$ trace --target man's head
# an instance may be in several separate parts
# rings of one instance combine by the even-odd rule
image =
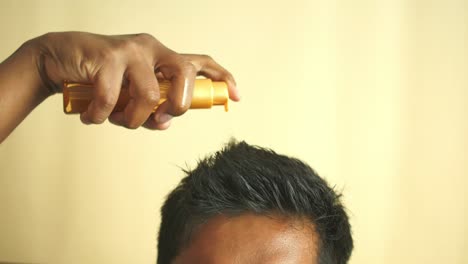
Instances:
[[[194,170],[185,172],[188,174],[168,197],[162,209],[162,220],[159,234],[158,249],[158,264],[178,264],[285,263],[293,263],[346,264],[351,254],[353,244],[348,217],[335,191],[307,165],[299,160],[278,154],[270,150],[249,145],[244,142],[237,143],[231,142],[222,150],[211,156],[201,160]]]

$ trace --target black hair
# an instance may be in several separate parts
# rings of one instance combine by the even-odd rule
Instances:
[[[344,264],[348,262],[353,248],[353,241],[348,216],[340,200],[341,195],[328,186],[327,182],[315,173],[313,169],[303,162],[297,159],[278,154],[271,150],[241,142],[231,141],[220,151],[200,161],[194,170],[186,171],[187,175],[169,195],[161,210],[161,222],[158,241],[158,264],[169,264],[189,245],[192,232],[210,218],[219,214],[234,215],[245,213],[254,213],[264,215],[274,213],[294,217],[303,217],[311,221],[319,237],[318,260],[319,264]]]

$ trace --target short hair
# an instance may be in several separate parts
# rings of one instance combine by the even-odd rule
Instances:
[[[230,216],[246,213],[253,213],[263,215],[278,214],[290,217],[302,217],[311,221],[319,237],[318,260],[319,264],[344,264],[348,262],[353,248],[353,241],[348,216],[340,200],[341,194],[337,194],[311,167],[298,159],[278,154],[271,150],[232,140],[220,151],[199,161],[198,166],[190,171],[184,171],[187,175],[168,196],[161,210],[161,222],[158,240],[158,264],[169,264],[190,244],[192,232],[212,217],[221,214]]]

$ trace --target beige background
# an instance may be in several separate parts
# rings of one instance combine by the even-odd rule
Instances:
[[[210,54],[234,73],[244,98],[226,114],[221,108],[210,111],[191,111],[175,121],[167,132],[130,131],[107,124],[100,126],[82,126],[77,116],[65,116],[61,109],[61,96],[54,96],[33,112],[0,147],[0,261],[79,264],[87,263],[155,263],[160,204],[183,175],[179,167],[194,166],[198,158],[221,147],[231,136],[301,158],[309,163],[346,195],[344,200],[351,214],[356,248],[351,263],[427,263],[468,263],[468,198],[465,191],[468,186],[468,88],[468,5],[466,0],[399,0],[377,1],[354,0],[222,1],[209,0],[191,1],[10,1],[0,0],[1,60],[12,53],[23,41],[49,31],[78,30],[107,34],[149,32],[176,51]]]

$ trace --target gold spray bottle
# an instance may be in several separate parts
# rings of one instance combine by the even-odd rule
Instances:
[[[228,102],[229,98],[227,84],[224,82],[215,82],[210,79],[196,79],[195,81],[190,109],[195,109],[210,108],[214,105],[224,105],[226,111],[228,111]],[[87,84],[68,82],[64,82],[63,87],[63,104],[65,114],[81,113],[87,110],[89,104],[93,97],[93,85]],[[128,89],[122,88],[118,101],[113,111],[116,112],[123,111],[130,98],[128,93]],[[160,94],[160,101],[155,107],[153,111],[155,111],[159,105],[165,101],[167,97],[167,92],[171,87],[171,82],[164,80],[159,82]]]

